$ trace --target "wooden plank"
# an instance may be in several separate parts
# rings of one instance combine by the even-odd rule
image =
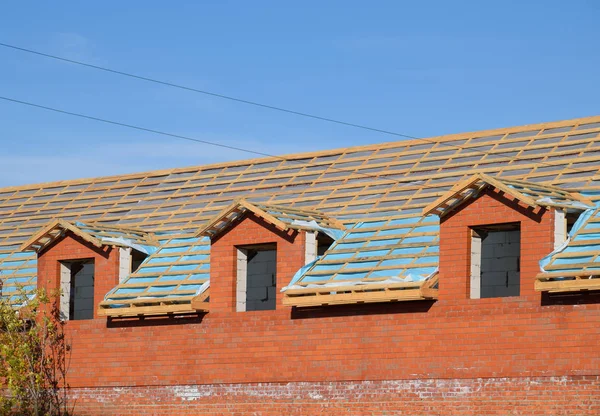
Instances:
[[[258,216],[262,218],[266,221],[270,223],[282,231],[287,231],[288,225],[254,205],[244,200],[240,200],[239,203],[253,213]]]
[[[304,288],[300,289],[289,289],[284,292],[286,296],[291,297],[297,295],[317,294],[335,292],[350,292],[358,293],[378,291],[396,291],[400,289],[403,290],[409,288],[417,288],[422,286],[423,282],[405,282],[381,284],[377,282],[374,282],[370,284],[338,286]]]
[[[197,237],[204,236],[211,236],[210,231],[225,218],[233,212],[239,207],[239,200],[236,200],[224,209],[210,220],[208,221],[206,225],[201,228],[196,235]]]
[[[209,307],[208,301],[207,301],[210,295],[210,289],[206,289],[204,292],[198,295],[193,297],[191,301],[191,307],[196,310],[203,310],[208,311]]]
[[[304,307],[309,306],[334,305],[343,304],[369,303],[416,300],[423,300],[420,289],[405,289],[407,290],[387,291],[360,293],[347,293],[312,296],[283,297],[283,305],[290,306]]]
[[[554,281],[545,281],[535,280],[535,290],[538,291],[561,292],[567,292],[585,290],[600,290],[600,278],[593,279],[568,280]]]
[[[198,312],[197,310],[192,308],[190,304],[176,304],[174,305],[146,306],[123,308],[99,308],[97,311],[98,316],[105,317],[126,317],[143,316],[154,315],[177,314],[181,314],[194,313]]]

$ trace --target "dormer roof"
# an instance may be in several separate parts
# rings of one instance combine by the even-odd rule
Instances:
[[[420,220],[422,209],[459,182],[479,172],[495,177],[506,177],[569,189],[577,189],[595,201],[600,202],[598,166],[600,159],[600,116],[410,140],[373,144],[289,155],[120,175],[0,188],[0,277],[5,295],[19,286],[30,292],[37,285],[37,254],[33,251],[21,251],[25,241],[56,217],[65,218],[72,224],[76,221],[91,222],[152,231],[161,241],[173,232],[193,236],[221,211],[241,196],[257,201],[302,210],[316,210],[343,223],[349,232],[362,223],[370,223],[367,234],[352,237],[367,239],[378,223],[410,218]],[[201,282],[205,277],[182,275],[171,270],[161,271],[141,297],[150,299],[156,291],[165,292],[168,288],[157,286],[164,280]],[[349,256],[356,239],[335,255],[326,260],[332,263]],[[437,261],[421,258],[418,265],[427,260],[425,272],[410,271],[410,275],[423,277]],[[312,269],[303,282],[325,280],[320,270]],[[132,282],[138,290],[155,270],[149,269],[147,274]],[[152,258],[171,264],[169,249]],[[187,297],[189,287],[182,285],[173,293]],[[439,248],[437,236],[427,249],[430,254]],[[409,254],[416,248],[408,246],[401,253]],[[430,216],[429,221],[438,224],[438,216]],[[368,247],[381,243],[370,239]],[[388,263],[376,266],[383,271]]]
[[[158,244],[151,233],[136,229],[118,226],[112,226],[93,224],[87,224],[80,222],[71,222],[61,219],[55,219],[49,223],[25,242],[21,246],[21,251],[32,251],[41,252],[55,241],[63,237],[66,232],[71,232],[85,241],[99,248],[103,246],[113,246],[132,247],[147,253],[145,246],[156,246]]]
[[[495,178],[483,173],[478,173],[458,183],[440,197],[427,206],[422,210],[423,216],[432,214],[443,217],[467,201],[476,197],[486,188],[491,187],[531,207],[546,207],[564,209],[571,211],[583,211],[594,206],[592,201],[578,193],[565,190],[555,186],[504,178]]]
[[[301,230],[314,230],[320,228],[325,229],[342,230],[345,228],[343,224],[335,219],[331,218],[324,214],[314,210],[302,209],[273,205],[269,205],[250,202],[243,199],[238,199],[210,220],[197,234],[199,236],[207,236],[213,238],[243,217],[246,213],[250,212],[276,227],[282,231],[286,231],[290,229]]]

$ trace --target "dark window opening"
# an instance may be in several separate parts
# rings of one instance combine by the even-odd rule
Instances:
[[[142,263],[148,256],[147,254],[134,249],[132,250],[131,259],[131,273],[135,272],[140,266]]]
[[[580,215],[580,213],[567,213],[566,216],[567,229],[567,233],[570,233],[575,223],[579,217]]]
[[[318,233],[317,238],[317,255],[320,256],[324,255],[324,254],[331,246],[334,242],[334,241],[331,237],[326,234],[322,233]]]
[[[78,320],[93,319],[94,309],[94,264],[93,260],[79,260],[81,261],[65,262],[61,262],[61,296],[60,309],[62,319],[69,320]]]
[[[277,259],[276,244],[267,244],[269,245],[251,246],[242,248],[238,248],[237,286],[236,295],[237,293],[236,311],[248,311],[271,310],[276,309],[276,277]]]
[[[516,296],[520,296],[520,223],[508,223],[472,228],[471,261],[471,282],[470,292],[471,298],[490,298]]]

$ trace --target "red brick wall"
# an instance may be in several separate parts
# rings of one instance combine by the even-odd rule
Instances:
[[[596,377],[574,377],[463,379],[448,380],[442,379],[420,379],[373,382],[340,382],[192,385],[184,385],[164,387],[143,387],[77,389],[73,395],[77,402],[77,415],[296,415],[300,416],[315,415],[333,416],[342,415],[505,415],[600,415],[600,379]]]
[[[147,414],[209,413],[221,414],[268,410],[273,414],[339,414],[350,407],[345,413],[390,414],[447,414],[455,411],[467,414],[535,414],[536,408],[542,414],[597,414],[600,367],[600,297],[594,293],[551,297],[532,291],[539,258],[551,251],[552,212],[547,212],[536,219],[526,212],[516,213],[503,202],[486,195],[444,220],[439,300],[295,309],[280,307],[276,311],[235,312],[233,306],[233,245],[275,241],[282,253],[282,269],[278,271],[278,287],[283,286],[303,261],[302,235],[287,239],[255,219],[247,219],[215,242],[211,269],[211,312],[201,317],[117,320],[98,319],[67,323],[74,344],[70,380],[83,414]],[[468,298],[468,241],[465,226],[494,222],[522,221],[521,297],[472,300]],[[181,398],[191,391],[192,400]]]
[[[223,312],[228,313],[236,311],[237,246],[243,246],[276,243],[277,259],[276,286],[278,291],[276,297],[277,309],[286,309],[282,304],[282,294],[279,290],[288,284],[296,272],[304,265],[305,251],[305,233],[292,230],[283,232],[253,214],[246,217],[211,241],[211,263],[210,310],[211,314]]]
[[[60,288],[60,261],[66,261],[88,259],[94,259],[94,317],[97,318],[97,306],[107,293],[119,283],[119,256],[118,249],[107,247],[98,248],[68,231],[65,237],[61,239],[42,252],[38,258],[38,286],[48,290]],[[78,322],[71,322],[68,324],[74,326]]]
[[[440,229],[440,298],[449,301],[465,302],[469,297],[469,282],[471,258],[471,233],[469,227],[505,223],[520,223],[521,235],[521,253],[520,270],[521,288],[519,301],[527,299],[534,301],[540,296],[534,289],[534,279],[539,270],[539,261],[554,249],[554,210],[534,209],[520,205],[517,201],[509,201],[499,193],[488,188],[480,197],[462,206],[455,212],[448,216],[442,218]],[[474,299],[466,302],[481,306],[498,303],[499,299]],[[510,298],[505,298],[505,302],[510,302]]]

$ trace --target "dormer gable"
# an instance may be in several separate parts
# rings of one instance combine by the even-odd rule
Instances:
[[[290,230],[318,231],[319,230],[344,230],[344,225],[335,219],[331,218],[324,214],[314,210],[293,208],[275,205],[269,205],[250,202],[243,199],[238,199],[218,214],[199,230],[198,236],[207,236],[211,238],[215,237],[241,219],[245,214],[250,213],[282,231],[286,232]]]
[[[437,215],[441,218],[447,215],[468,201],[478,197],[486,189],[493,189],[500,196],[517,201],[523,205],[534,209],[540,207],[560,209],[581,212],[594,206],[593,202],[579,193],[568,191],[558,187],[511,179],[495,178],[482,173],[478,173],[454,186],[448,191],[423,209],[423,215]]]
[[[552,186],[510,179],[494,178],[484,174],[477,174],[455,186],[424,209],[423,214],[437,214],[440,218],[440,297],[462,297],[465,293],[472,299],[523,296],[534,296],[533,281],[538,273],[538,263],[542,257],[564,243],[567,235],[567,215],[578,214],[592,207],[593,203],[581,194]]]
[[[254,203],[243,200],[236,201],[212,219],[198,232],[197,236],[209,236],[211,240],[211,289],[210,312],[242,312],[279,309],[283,308],[282,295],[279,289],[289,284],[295,273],[306,264],[315,260],[319,251],[320,242],[331,243],[337,236],[342,234],[343,224],[318,211]]]
[[[61,294],[59,306],[62,318],[66,320],[76,320],[91,319],[98,316],[97,309],[98,303],[109,290],[123,280],[131,273],[136,263],[147,256],[157,244],[152,234],[144,231],[123,227],[75,222],[71,222],[61,219],[55,219],[37,232],[20,247],[25,251],[36,251],[38,276],[45,276],[45,279],[38,279],[38,286],[50,291],[60,289]]]
[[[141,247],[146,246],[155,246],[158,244],[152,234],[141,230],[116,226],[111,226],[96,224],[88,224],[80,222],[71,222],[61,219],[55,219],[34,234],[31,238],[21,245],[21,251],[34,251],[40,253],[57,241],[64,237],[67,231],[96,247],[111,246],[136,248],[141,251],[146,251]]]

